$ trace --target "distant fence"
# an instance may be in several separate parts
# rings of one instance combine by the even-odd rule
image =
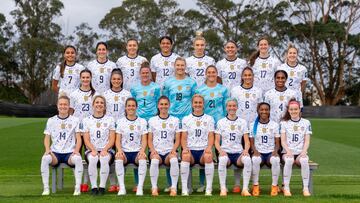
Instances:
[[[58,113],[55,105],[40,105],[18,104],[8,102],[0,101],[0,115],[14,116],[19,117],[50,117]],[[360,106],[305,106],[304,109],[303,116],[309,118],[360,118]]]

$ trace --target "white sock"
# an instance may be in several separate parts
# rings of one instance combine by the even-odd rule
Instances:
[[[252,159],[252,177],[253,185],[259,185],[259,179],[260,167],[262,160],[260,156],[253,156]]]
[[[301,172],[303,184],[303,190],[308,190],[309,180],[309,169],[310,171],[308,161],[309,161],[308,157],[301,157],[299,160],[299,161],[301,165]]]
[[[180,167],[181,171],[180,170],[181,174],[181,178],[182,188],[182,193],[188,192],[187,183],[188,183],[188,179],[190,171],[190,162],[188,162],[182,161],[181,164],[181,169]]]
[[[88,184],[89,181],[89,177],[88,166],[84,168],[83,173],[83,184]]]
[[[172,188],[176,189],[177,187],[178,180],[179,174],[179,166],[177,157],[174,157],[170,159],[170,173],[172,185]]]
[[[106,184],[110,169],[109,164],[110,158],[111,158],[109,153],[108,155],[104,156],[100,156],[100,183],[99,187],[104,188],[105,188]]]
[[[241,184],[240,185],[241,177],[241,169],[237,168],[233,170],[234,174],[235,184],[236,186],[240,186]]]
[[[227,189],[226,188],[226,183],[227,169],[228,157],[226,156],[220,156],[219,159],[218,171],[219,177],[220,186],[221,190]]]
[[[119,187],[122,189],[124,188],[125,190],[124,177],[125,173],[124,169],[124,165],[123,160],[115,160],[115,169],[117,177],[119,183]]]
[[[290,190],[289,186],[292,173],[292,167],[294,162],[294,158],[285,157],[285,163],[283,171],[284,188],[285,189],[289,191],[290,191]]]
[[[271,165],[272,177],[272,184],[273,186],[277,186],[278,184],[278,180],[280,172],[280,159],[279,157],[271,156],[270,161]]]
[[[117,185],[116,178],[115,168],[114,165],[110,165],[109,177],[109,181],[111,186],[113,185]]]
[[[41,165],[41,173],[43,185],[44,189],[49,189],[49,165],[51,164],[52,160],[52,158],[50,154],[49,154],[42,156]]]
[[[91,184],[91,188],[97,188],[97,175],[98,177],[97,170],[97,164],[99,159],[98,156],[94,156],[89,153],[88,155],[88,159],[89,163],[88,168],[89,177]]]
[[[75,166],[74,172],[75,180],[75,188],[78,189],[80,188],[81,180],[82,180],[83,170],[83,165],[81,156],[77,155],[73,155],[72,157],[71,155],[71,161]]]
[[[242,162],[244,166],[243,171],[243,189],[248,190],[249,183],[251,174],[251,170],[252,166],[251,159],[249,156],[243,156],[241,159]]]
[[[150,174],[152,189],[157,189],[157,184],[159,173],[159,160],[157,159],[151,159],[150,170]]]
[[[142,159],[140,160],[139,161],[138,174],[139,178],[138,189],[143,190],[143,186],[146,175],[147,168],[147,164],[145,159]]]
[[[212,187],[214,172],[214,163],[212,162],[210,163],[205,163],[205,169],[206,185],[206,191],[210,192],[212,191]]]

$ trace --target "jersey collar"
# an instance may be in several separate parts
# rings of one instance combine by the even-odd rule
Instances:
[[[230,121],[235,121],[239,118],[238,117],[237,115],[236,118],[233,120],[227,117],[229,116],[227,114],[226,118]]]
[[[195,117],[201,117],[205,114],[204,113],[198,116],[193,113],[191,114]]]
[[[288,89],[287,88],[286,86],[285,89],[282,91],[280,91],[275,88],[276,91],[279,92],[284,92]]]
[[[170,114],[167,114],[169,115],[165,118],[161,118],[159,114],[158,116],[161,120],[165,120],[169,118]]]
[[[270,57],[270,53],[267,57],[262,57],[258,56],[258,58],[263,59],[268,59]]]
[[[301,118],[301,116],[298,121],[297,119],[297,121],[290,118],[291,121],[294,122],[300,122]]]
[[[129,121],[134,121],[138,119],[138,116],[136,116],[134,120],[128,119],[128,117],[126,115],[125,118]]]
[[[98,119],[100,119],[104,117],[105,115],[104,113],[103,116],[99,117],[97,117],[93,115],[92,114],[93,118]]]
[[[61,118],[58,114],[57,117],[58,119],[63,120],[67,120],[65,119],[69,118],[70,114],[68,114],[68,116],[64,118]]]
[[[287,63],[286,63],[289,67],[294,68],[298,66],[298,63],[297,63],[293,66],[292,66]]]
[[[137,54],[135,57],[131,57],[127,55],[129,54],[126,54],[126,57],[130,59],[135,59],[139,56]]]
[[[105,62],[102,63],[97,60],[99,59],[96,59],[97,63],[102,64],[104,64],[108,62],[108,57]]]
[[[225,57],[225,60],[229,62],[233,62],[237,60],[238,58],[237,56],[234,60],[230,60]]]
[[[171,53],[167,56],[163,55],[162,52],[160,52],[161,56],[166,57],[170,57],[173,53],[174,52],[169,52]]]
[[[194,55],[192,56],[198,59],[201,59],[205,57],[205,53],[203,56],[198,57]]]
[[[268,124],[270,122],[270,118],[267,122],[264,123],[260,121],[260,120],[259,118],[259,123],[264,124]]]

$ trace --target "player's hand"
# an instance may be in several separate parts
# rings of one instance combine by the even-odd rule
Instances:
[[[94,150],[95,151],[91,151],[91,155],[93,156],[97,156],[98,154],[98,152]]]
[[[273,151],[272,154],[272,156],[277,157],[280,155],[276,152],[278,151]]]
[[[125,155],[123,151],[122,150],[118,150],[118,151],[115,155],[116,158],[118,159],[122,157],[125,157]]]
[[[155,149],[153,150],[151,150],[151,152],[150,156],[152,157],[159,154],[158,153]]]
[[[147,157],[146,156],[146,155],[144,151],[145,150],[140,150],[139,152],[139,156]]]
[[[183,148],[182,151],[182,153],[190,153],[190,150],[187,148]]]
[[[305,151],[306,152],[302,151],[299,155],[301,157],[306,157],[307,156],[307,152]]]
[[[48,155],[52,153],[52,151],[50,150],[46,150],[44,154],[44,155]]]
[[[106,150],[102,150],[100,153],[100,157],[101,155],[103,157],[108,155],[108,152]]]
[[[176,150],[172,150],[170,153],[170,154],[174,155],[178,155],[177,154]]]
[[[258,150],[254,150],[254,152],[253,156],[258,156],[259,157],[261,155],[259,151]]]
[[[205,153],[211,153],[212,152],[212,148],[210,147],[211,148],[207,147],[205,150]]]
[[[243,151],[241,154],[241,156],[249,156],[249,155],[248,151],[244,150]]]
[[[293,155],[291,151],[290,150],[286,152],[285,157],[293,157]]]
[[[225,151],[221,150],[220,152],[219,150],[219,155],[222,156],[227,156],[227,153]]]
[[[79,155],[80,157],[80,153],[78,151],[74,150],[72,154],[73,155]]]

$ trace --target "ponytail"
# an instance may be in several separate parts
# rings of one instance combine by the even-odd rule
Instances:
[[[81,79],[81,74],[84,73],[89,73],[91,78],[92,78],[92,74],[90,70],[88,69],[83,69],[80,73],[80,77]],[[90,81],[90,86],[91,92],[90,96],[92,97],[95,93],[95,89],[93,88],[91,80]]]
[[[66,61],[65,58],[63,62],[59,64],[60,68],[60,77],[62,78],[64,77],[64,73],[66,64]],[[64,55],[66,51],[68,48],[74,49],[73,50],[75,51],[75,55],[77,51],[75,47],[71,45],[66,45],[63,51]]]

